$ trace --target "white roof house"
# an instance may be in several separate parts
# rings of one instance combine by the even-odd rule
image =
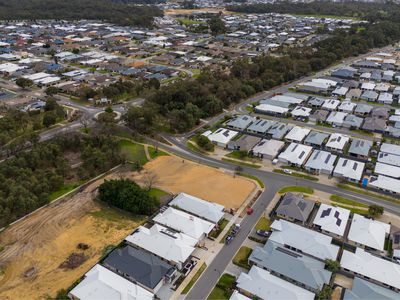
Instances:
[[[285,220],[276,220],[270,225],[273,231],[269,238],[269,240],[298,249],[303,253],[307,254],[322,260],[329,259],[336,260],[339,250],[339,246],[331,244],[333,238],[315,231]]]
[[[303,102],[304,101],[300,98],[289,95],[276,95],[271,98],[272,100],[284,102],[292,104],[299,104]]]
[[[342,86],[343,87],[339,87],[335,89],[332,93],[333,95],[340,96],[345,96],[349,89],[350,88],[346,87]]]
[[[224,206],[204,200],[188,194],[184,193],[179,193],[169,204],[169,206],[177,207],[189,213],[193,214],[197,216],[205,219],[214,223],[218,223],[224,215]]]
[[[273,275],[269,272],[254,265],[250,270],[248,274],[242,272],[237,281],[237,286],[239,289],[249,293],[262,299],[278,299],[285,300],[283,299],[300,300],[314,300],[315,294],[289,282]]]
[[[363,84],[362,82],[361,89],[364,90],[371,90],[371,91],[375,89],[376,85],[374,83],[370,82],[364,82]]]
[[[22,69],[24,69],[27,67],[25,66],[20,66],[16,64],[10,63],[3,63],[5,64],[0,64],[0,72],[10,73],[8,74],[10,74]]]
[[[259,105],[255,107],[255,110],[261,113],[270,114],[286,114],[290,111],[288,110],[290,109],[283,107],[267,104],[259,104]]]
[[[149,300],[154,299],[154,294],[134,283],[98,264],[96,264],[90,271],[85,274],[85,278],[74,288],[68,293],[75,298],[73,299],[88,300],[98,299],[109,300]]]
[[[400,154],[400,146],[398,145],[386,143],[382,143],[380,150],[381,152],[393,154],[398,155]]]
[[[329,115],[326,120],[326,123],[338,126],[342,126],[346,117],[348,114],[348,113],[340,111],[332,111]]]
[[[207,132],[202,135],[208,136],[206,137],[212,142],[222,147],[226,147],[229,142],[235,137],[239,134],[237,133],[239,132],[223,128],[220,128],[213,133]]]
[[[153,221],[160,224],[173,229],[194,238],[199,241],[211,232],[211,231],[215,226],[215,224],[205,220],[199,218],[182,211],[175,209],[169,206],[165,211],[161,212],[153,218]]]
[[[348,239],[358,244],[366,246],[374,249],[383,251],[386,235],[390,234],[390,225],[379,221],[366,218],[358,214],[354,214],[351,224],[350,230],[348,235]]]
[[[291,143],[286,149],[285,151],[281,153],[278,157],[280,161],[285,163],[292,164],[299,166],[303,165],[309,156],[313,148],[310,146],[300,144],[296,143]]]
[[[181,266],[190,256],[195,250],[195,246],[198,241],[191,237],[181,233],[172,231],[160,225],[155,224],[150,229],[142,226],[138,227],[133,233],[125,238],[127,242],[154,254],[159,257],[164,259],[174,264]]]
[[[328,175],[332,173],[337,156],[326,151],[318,150],[317,149],[313,151],[313,152],[305,165],[305,168],[310,171],[313,172],[328,174]]]
[[[400,179],[400,167],[398,166],[390,165],[379,162],[377,162],[375,166],[375,168],[374,173],[391,177],[398,179]]]
[[[341,111],[349,113],[354,112],[352,111],[356,108],[357,104],[349,101],[343,101],[338,108]]]
[[[380,162],[391,165],[398,166],[400,167],[400,155],[390,154],[392,153],[379,152],[377,160]]]
[[[346,209],[329,205],[322,203],[314,219],[313,224],[319,226],[322,230],[326,232],[331,233],[337,236],[343,236],[349,217],[350,211]]]
[[[310,133],[311,130],[307,128],[296,126],[294,127],[293,127],[285,137],[286,140],[293,142],[302,142],[306,136]]]
[[[251,298],[249,298],[246,296],[242,294],[239,291],[235,290],[234,290],[232,295],[231,296],[229,300],[251,300]]]
[[[312,109],[307,107],[299,106],[298,106],[291,111],[291,115],[295,117],[309,117],[311,113]]]
[[[349,141],[350,140],[349,136],[338,133],[334,133],[332,134],[331,134],[327,143],[326,144],[326,148],[336,151],[341,152]]]
[[[330,111],[336,110],[336,109],[340,104],[341,102],[339,100],[333,99],[329,99],[325,100],[322,106],[323,109],[332,110]]]
[[[350,181],[356,182],[360,181],[364,170],[365,164],[365,163],[360,162],[341,157],[338,162],[334,170],[333,175],[337,177],[342,177]]]
[[[369,186],[386,191],[393,193],[399,194],[400,192],[400,180],[386,176],[382,175],[378,175],[377,177],[371,177],[370,181],[369,182]]]
[[[340,263],[342,268],[369,278],[376,281],[399,290],[400,288],[400,264],[395,263],[385,259],[379,257],[368,252],[361,248],[357,248],[355,253],[345,250],[343,251],[342,258]]]

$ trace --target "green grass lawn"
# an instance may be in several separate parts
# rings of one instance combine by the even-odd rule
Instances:
[[[304,179],[312,181],[318,181],[320,180],[316,177],[301,173],[295,172],[290,173],[292,174],[287,174],[283,171],[285,170],[278,169],[274,169],[273,172],[278,173],[285,175],[287,175]]]
[[[159,149],[157,149],[151,146],[149,146],[148,149],[149,154],[151,159],[154,159],[160,156],[169,156],[169,154]]]
[[[188,26],[191,25],[200,24],[204,24],[204,22],[202,21],[194,20],[187,18],[177,18],[176,20],[182,25]]]
[[[237,165],[246,167],[257,168],[261,168],[261,165],[260,165],[249,163],[238,161],[231,159],[225,158],[221,158],[222,161],[224,161]]]
[[[82,184],[82,182],[78,182],[80,183],[67,184],[62,187],[62,188],[57,191],[54,192],[49,195],[49,200],[50,202],[53,201],[62,196],[73,190]]]
[[[97,218],[113,222],[120,222],[126,220],[134,221],[139,223],[143,223],[145,221],[145,217],[141,216],[136,216],[127,212],[107,205],[102,202],[96,202],[100,204],[100,209],[95,211],[90,212],[90,215],[96,218]]]
[[[206,269],[206,265],[204,262],[199,269],[190,281],[183,290],[182,293],[183,294],[187,294],[198,279],[204,271]]]
[[[224,273],[221,277],[214,288],[211,292],[207,299],[210,300],[225,300],[229,299],[233,292],[233,288],[236,281],[236,279],[234,276]]]
[[[149,195],[153,197],[155,197],[159,199],[165,196],[169,195],[170,194],[160,189],[156,188],[151,188],[149,192]]]
[[[267,218],[263,216],[263,217],[260,218],[255,226],[255,229],[258,230],[264,230],[266,231],[270,229],[270,227],[271,221]]]
[[[239,172],[238,175],[249,178],[250,179],[257,181],[257,182],[260,186],[262,188],[266,187],[265,186],[263,182],[257,177],[246,173]]]
[[[127,160],[131,162],[138,162],[142,165],[146,164],[148,161],[145,153],[144,146],[125,139],[123,139],[119,141],[121,148],[121,153],[126,156]]]
[[[259,162],[262,160],[259,158],[253,158],[248,156],[246,152],[244,152],[235,150],[230,153],[226,155],[226,157],[231,158],[232,158],[248,162],[255,163]]]
[[[242,246],[237,253],[233,259],[232,263],[238,266],[249,270],[250,269],[250,265],[248,263],[248,259],[251,254],[253,250],[251,248],[244,246]]]
[[[207,154],[207,152],[201,149],[196,145],[190,141],[186,143],[186,145],[188,148],[190,150],[197,153],[203,154]]]
[[[229,222],[228,220],[224,219],[223,219],[218,222],[218,230],[212,231],[209,236],[213,238],[217,238],[219,235],[224,229]]]
[[[314,192],[314,190],[312,188],[303,186],[286,186],[288,187],[281,188],[279,191],[280,194],[283,194],[289,192],[298,192],[308,194],[313,194]]]
[[[331,195],[330,198],[330,200],[334,202],[343,204],[351,206],[366,208],[368,208],[368,205],[354,201],[355,200],[348,199],[344,197],[342,197],[338,195]]]

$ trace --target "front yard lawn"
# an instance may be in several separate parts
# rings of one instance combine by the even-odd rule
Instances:
[[[244,246],[242,246],[237,253],[233,259],[233,263],[238,266],[249,270],[250,269],[250,265],[248,263],[248,259],[251,254],[253,250],[251,248]]]

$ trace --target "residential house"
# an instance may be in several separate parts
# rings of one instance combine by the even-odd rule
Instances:
[[[257,120],[253,117],[246,115],[238,115],[225,124],[227,125],[226,126],[231,129],[234,129],[239,131],[243,131],[253,123]]]
[[[342,269],[350,274],[361,278],[373,283],[375,283],[392,290],[396,292],[400,292],[400,265],[391,261],[370,253],[361,248],[357,248],[354,253],[344,249],[340,263]]]
[[[329,113],[328,111],[324,110],[317,110],[312,114],[310,115],[309,120],[311,122],[317,123],[321,122],[325,122],[328,117]]]
[[[293,165],[300,167],[302,166],[309,156],[312,150],[311,146],[304,145],[296,143],[291,143],[283,152],[279,154],[278,158],[281,162]]]
[[[305,300],[312,300],[315,298],[315,294],[303,288],[289,282],[276,276],[272,275],[272,273],[256,266],[253,266],[247,274],[242,272],[237,280],[237,287],[239,291],[251,299],[257,298],[264,299],[282,299]]]
[[[270,140],[263,139],[256,145],[254,147],[250,152],[250,154],[258,157],[271,160],[275,159],[285,144],[284,142],[272,139]]]
[[[282,198],[275,212],[279,217],[292,221],[297,222],[295,221],[305,224],[307,221],[310,215],[315,203],[309,200],[305,200],[302,194],[298,193],[286,193]]]
[[[321,132],[315,131],[311,131],[305,139],[304,142],[304,144],[315,147],[320,148],[324,145],[327,140],[329,136],[329,134]]]
[[[349,114],[342,112],[336,111],[332,111],[329,115],[327,119],[326,118],[326,123],[330,124],[333,126],[341,127],[343,124],[345,117]]]
[[[352,285],[351,289],[346,289],[344,293],[343,300],[351,300],[372,299],[377,299],[396,300],[399,298],[399,294],[396,292],[387,288],[381,286],[355,276]]]
[[[360,181],[362,177],[365,165],[365,163],[360,162],[352,160],[351,160],[341,157],[336,165],[335,170],[334,168],[333,176],[346,179],[347,180],[356,183],[360,182]]]
[[[359,103],[358,103],[354,111],[354,114],[358,116],[365,117],[365,116],[370,114],[373,108],[373,106],[367,104]]]
[[[352,244],[358,247],[365,248],[366,250],[371,249],[378,250],[384,254],[385,242],[390,233],[390,225],[386,223],[371,219],[365,217],[358,214],[354,214],[351,221],[351,226],[348,235],[348,241]]]
[[[370,150],[373,145],[373,142],[368,140],[358,139],[353,139],[350,145],[350,147],[348,151],[349,155],[353,156],[358,158],[367,160],[369,158],[369,154]]]
[[[202,134],[205,136],[213,143],[223,148],[226,148],[229,142],[236,137],[239,133],[236,131],[231,130],[223,128],[218,128],[215,132],[207,131]]]
[[[87,272],[82,280],[70,291],[68,295],[71,299],[76,300],[105,299],[137,299],[150,300],[154,299],[154,294],[138,285],[124,278],[102,266],[97,263],[91,270]]]
[[[243,135],[238,138],[239,139],[232,140],[228,142],[227,148],[231,150],[244,151],[248,152],[249,151],[261,140],[259,139],[261,138],[248,135]]]
[[[363,118],[356,116],[352,114],[350,114],[346,116],[343,123],[343,127],[353,129],[357,129],[361,128],[362,124],[364,120]]]
[[[337,152],[342,153],[350,140],[349,136],[338,133],[334,133],[332,134],[331,134],[325,146],[326,149]]]
[[[334,164],[336,160],[337,156],[325,151],[319,150],[314,150],[304,167],[308,171],[317,174],[323,173],[322,174],[330,175],[332,172],[334,168]]]
[[[384,119],[375,117],[368,117],[364,119],[364,122],[361,128],[364,130],[372,132],[383,133],[386,131],[387,123],[388,122]]]
[[[249,263],[266,270],[272,272],[278,276],[313,292],[317,292],[321,290],[325,284],[329,284],[332,273],[325,269],[325,263],[304,254],[292,250],[272,240],[269,239],[263,247],[255,247],[249,258]]]
[[[304,139],[310,132],[310,129],[302,127],[296,126],[294,127],[293,127],[285,137],[285,140],[291,142],[296,142],[301,143]]]
[[[313,222],[314,226],[320,230],[324,233],[334,237],[341,238],[343,237],[345,232],[350,214],[350,211],[346,209],[340,207],[336,207],[322,203],[321,203]]]
[[[248,132],[262,135],[265,135],[270,128],[277,122],[263,119],[258,119],[258,120],[251,124],[247,129]]]
[[[204,220],[182,211],[176,209],[169,206],[168,208],[156,215],[153,219],[153,221],[163,226],[165,226],[174,230],[185,234],[199,241],[205,239],[215,226],[215,224],[208,221]]]

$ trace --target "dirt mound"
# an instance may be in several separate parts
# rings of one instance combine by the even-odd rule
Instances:
[[[67,259],[63,262],[60,264],[59,268],[64,269],[74,269],[82,265],[88,258],[87,256],[82,253],[71,253]]]

